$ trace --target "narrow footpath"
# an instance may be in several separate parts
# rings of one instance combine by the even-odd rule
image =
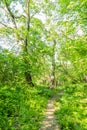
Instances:
[[[49,100],[47,107],[46,113],[45,114],[45,118],[42,123],[42,127],[38,130],[60,130],[60,129],[57,122],[55,118],[54,111],[55,111],[55,107],[54,104],[56,100],[59,96],[60,94],[59,95],[55,95],[51,100]]]

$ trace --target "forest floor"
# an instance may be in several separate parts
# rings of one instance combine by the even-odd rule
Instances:
[[[55,95],[53,98],[48,101],[47,109],[46,110],[45,117],[42,123],[42,127],[38,130],[60,130],[60,128],[57,121],[56,122],[56,118],[54,114],[54,113],[56,109],[56,107],[54,106],[56,99],[59,99],[57,98],[61,95],[61,91],[60,93]],[[58,109],[58,108],[57,107],[57,109]]]

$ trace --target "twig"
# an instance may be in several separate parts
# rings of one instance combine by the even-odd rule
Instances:
[[[15,27],[17,30],[17,24],[16,26],[15,18],[8,5],[7,1],[5,0],[5,4],[10,16]]]
[[[13,29],[13,28],[0,21],[0,24],[7,28]]]

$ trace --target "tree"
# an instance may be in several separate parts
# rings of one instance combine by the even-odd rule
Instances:
[[[28,84],[33,86],[34,85],[32,80],[31,71],[31,65],[28,57],[30,49],[30,47],[29,49],[31,43],[30,42],[30,18],[31,20],[30,12],[30,8],[31,8],[35,8],[34,7],[35,6],[33,2],[31,2],[33,5],[33,7],[31,5],[30,6],[30,0],[26,1],[14,1],[10,0],[8,1],[5,0],[1,1],[1,6],[0,6],[2,11],[4,11],[4,18],[3,16],[1,17],[2,19],[0,22],[1,26],[2,25],[0,30],[1,30],[2,35],[5,34],[7,37],[8,40],[9,37],[8,36],[12,36],[12,40],[14,36],[15,38],[15,44],[16,42],[17,46],[21,46],[18,44],[22,44],[22,54],[24,62],[26,68],[24,73],[25,75],[26,80]],[[17,9],[16,11],[16,4],[18,4],[18,2],[19,2],[19,5],[22,6],[22,11],[21,16],[19,13]],[[5,22],[1,21],[4,19]],[[12,24],[12,26],[9,25]],[[3,32],[4,29],[4,33]]]

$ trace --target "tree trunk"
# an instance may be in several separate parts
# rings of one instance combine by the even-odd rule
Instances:
[[[51,88],[52,88],[56,87],[56,83],[55,70],[55,51],[56,45],[56,41],[54,39],[53,43],[54,41],[53,46],[53,50],[52,63],[52,75],[51,84],[52,84]]]
[[[24,43],[24,50],[25,56],[24,57],[24,61],[27,66],[31,67],[29,62],[27,61],[26,56],[28,55],[28,51],[29,37],[30,23],[30,0],[28,0],[27,5],[27,33]],[[34,86],[32,79],[32,77],[30,71],[26,71],[25,73],[25,77],[27,84],[31,85],[29,86]],[[30,69],[31,69],[31,68],[30,67]]]
[[[32,78],[30,72],[26,71],[28,72],[25,72],[25,76],[27,84],[31,85],[29,86],[34,86],[33,81],[32,83]]]

